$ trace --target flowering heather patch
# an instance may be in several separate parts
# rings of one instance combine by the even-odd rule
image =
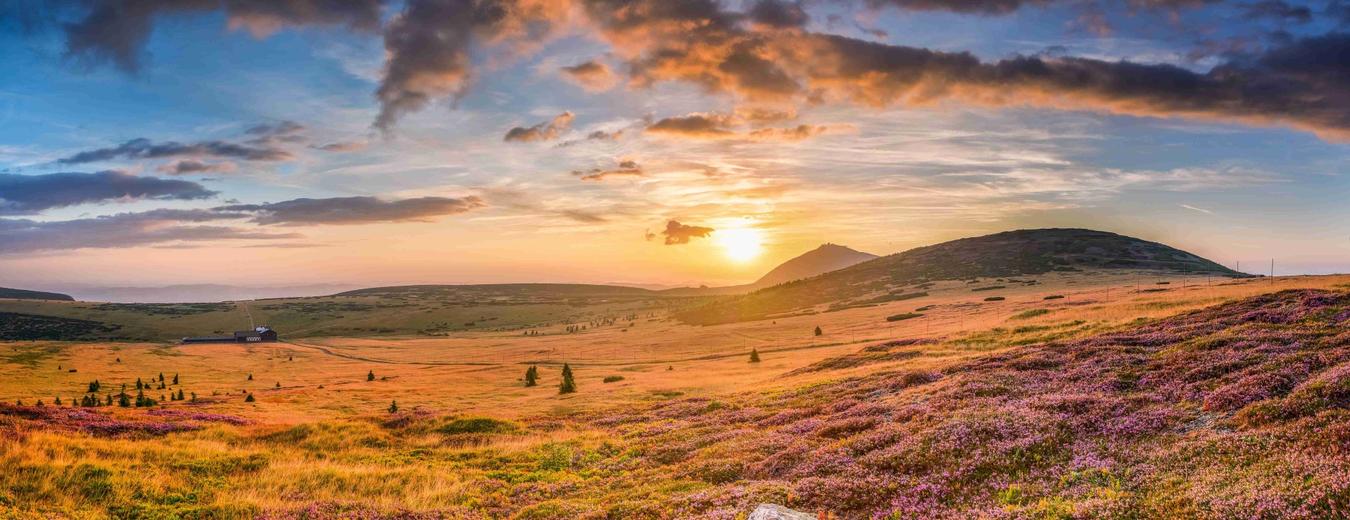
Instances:
[[[201,425],[190,421],[185,417],[173,417],[167,421],[143,420],[139,417],[129,415],[125,418],[118,418],[106,413],[80,408],[53,406],[19,406],[0,404],[0,417],[12,418],[11,426],[17,430],[36,429],[76,431],[104,437],[145,435],[150,436],[160,436],[175,432],[188,431],[200,429]]]
[[[1193,312],[1097,337],[1019,347],[951,366],[940,373],[900,370],[847,379],[778,394],[731,399],[738,407],[704,399],[687,399],[600,418],[595,422],[623,433],[636,454],[634,478],[697,480],[697,489],[674,497],[690,517],[723,518],[758,501],[777,501],[802,511],[831,511],[842,518],[1007,518],[1052,517],[1326,518],[1350,516],[1350,337],[1339,327],[1350,307],[1350,295],[1317,291],[1287,291]],[[880,345],[859,355],[888,351]]]
[[[869,346],[857,352],[823,360],[790,372],[789,375],[796,375],[827,370],[850,368],[870,364],[908,359],[920,356],[922,352],[917,349],[901,349],[907,347],[935,344],[938,340],[927,338],[915,338],[911,339],[897,340]]]
[[[160,417],[192,421],[222,423],[236,425],[250,424],[248,420],[241,417],[230,415],[170,409],[154,409],[147,412],[148,415]]]

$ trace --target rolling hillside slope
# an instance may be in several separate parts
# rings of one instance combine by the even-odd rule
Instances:
[[[1161,244],[1107,232],[1082,229],[1039,229],[1011,231],[979,237],[967,238],[919,248],[879,258],[826,274],[760,290],[743,296],[718,301],[680,314],[681,320],[695,324],[712,324],[761,319],[833,302],[878,302],[902,297],[923,290],[922,285],[931,281],[1037,275],[1053,272],[1122,269],[1147,270],[1172,273],[1210,274],[1222,276],[1247,276],[1195,255]]]
[[[44,300],[74,301],[73,297],[66,294],[8,288],[0,287],[0,299]]]

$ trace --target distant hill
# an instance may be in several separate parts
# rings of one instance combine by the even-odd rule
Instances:
[[[213,284],[183,284],[155,287],[80,287],[67,289],[85,301],[128,303],[184,303],[233,301],[272,298],[303,297],[328,295],[341,291],[356,289],[361,286],[342,284],[281,285],[271,286],[244,286]]]
[[[752,288],[764,288],[796,280],[808,278],[848,267],[877,258],[877,255],[854,250],[848,247],[826,243],[815,249],[793,258],[777,266],[751,285]]]
[[[1076,271],[1098,269],[1133,269],[1239,277],[1247,276],[1190,253],[1161,244],[1112,233],[1082,229],[1038,229],[1013,231],[951,241],[878,258],[822,275],[760,290],[739,297],[721,300],[678,314],[681,320],[696,324],[711,324],[763,319],[829,302],[883,302],[916,290],[914,286],[931,281],[1043,274],[1056,271]]]
[[[0,287],[0,299],[44,300],[75,301],[72,296],[65,294],[49,292],[35,291]]]
[[[583,284],[537,283],[510,283],[506,284],[443,285],[415,285],[366,288],[338,293],[333,296],[367,296],[440,297],[452,295],[509,296],[535,295],[555,297],[591,297],[609,295],[623,296],[646,295],[655,295],[656,291],[635,287]]]

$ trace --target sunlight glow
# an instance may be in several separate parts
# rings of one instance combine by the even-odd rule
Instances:
[[[755,259],[763,252],[763,234],[760,230],[749,227],[737,227],[733,228],[717,229],[713,234],[714,240],[723,250],[724,254],[730,259],[737,262],[745,262]]]

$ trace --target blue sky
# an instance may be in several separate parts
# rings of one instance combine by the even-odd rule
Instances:
[[[0,241],[0,284],[41,288],[188,283],[354,283],[557,281],[670,284],[743,282],[824,241],[885,254],[943,240],[1022,227],[1093,227],[1163,241],[1225,263],[1261,264],[1277,257],[1282,273],[1350,270],[1349,170],[1350,98],[1347,94],[1347,6],[1333,2],[1156,2],[879,0],[866,2],[540,0],[282,1],[263,8],[229,0],[151,1],[138,11],[120,3],[24,2],[0,10]],[[755,242],[756,256],[714,233],[670,246],[659,236],[672,220]],[[506,6],[508,16],[489,24],[473,19],[469,7]],[[427,102],[392,109],[375,94],[380,88]],[[583,77],[562,68],[591,62],[605,73]],[[528,141],[503,139],[516,127],[537,130]],[[788,25],[756,15],[798,13]],[[102,39],[81,48],[79,27]],[[396,116],[383,129],[374,124],[383,110]],[[108,56],[134,59],[134,71]],[[101,150],[99,160],[71,160]]]

